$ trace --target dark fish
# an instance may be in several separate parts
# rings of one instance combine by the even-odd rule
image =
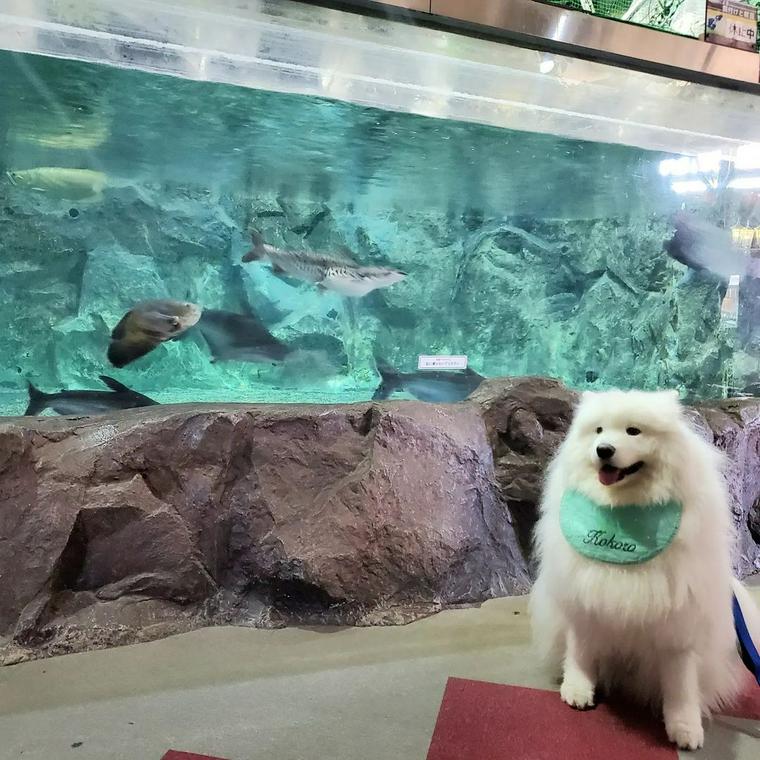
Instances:
[[[749,397],[756,398],[760,397],[760,381],[755,381],[743,386],[741,389],[733,387],[729,388],[727,396],[729,398],[747,398]]]
[[[748,260],[733,242],[730,232],[687,212],[679,211],[672,217],[675,230],[672,238],[665,243],[664,249],[670,257],[697,272],[711,272],[726,281],[734,274],[742,275],[746,271]]]
[[[373,396],[373,400],[387,399],[393,392],[406,391],[419,400],[431,402],[453,402],[462,401],[478,388],[485,378],[471,369],[451,371],[420,371],[409,373],[399,373],[392,366],[381,360],[376,360],[377,367],[382,379]]]
[[[330,290],[344,296],[353,297],[361,297],[378,288],[387,287],[406,278],[406,273],[397,269],[382,267],[364,267],[343,256],[333,256],[283,250],[267,244],[259,233],[252,232],[253,248],[243,256],[242,262],[261,261],[269,261],[275,274],[281,277],[289,276],[299,280],[313,283],[323,290]]]
[[[145,301],[137,304],[121,319],[112,332],[108,353],[108,359],[115,367],[122,367],[150,352],[162,342],[176,338],[198,322],[203,309],[196,304],[165,299]]]
[[[252,362],[281,362],[292,350],[288,345],[276,338],[254,314],[245,315],[221,310],[205,309],[198,323],[198,328],[207,342],[213,356],[213,361],[221,361],[230,360]]]
[[[91,415],[104,413],[115,410],[126,409],[155,405],[157,402],[131,389],[114,379],[107,376],[99,376],[103,383],[109,387],[110,391],[73,390],[54,393],[43,393],[30,382],[28,383],[29,401],[24,416],[36,416],[46,408],[50,408],[60,415]]]

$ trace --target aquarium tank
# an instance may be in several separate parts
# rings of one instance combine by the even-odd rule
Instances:
[[[101,17],[112,4],[83,3],[75,20],[86,31],[52,37],[45,24],[6,24],[0,68],[0,414],[83,413],[148,404],[202,401],[339,403],[402,397],[444,402],[462,400],[483,377],[539,375],[557,378],[575,389],[674,387],[690,400],[757,393],[760,386],[760,135],[753,96],[438,31],[327,11],[315,23],[299,3],[257,4],[255,13],[204,27],[203,17],[178,13],[171,28],[133,30],[149,4],[119,10],[119,34],[108,35]],[[465,356],[467,369],[420,370],[420,356]],[[235,25],[249,31],[235,47],[226,32]],[[165,41],[179,29],[182,45]],[[141,43],[124,45],[132,31]]]
[[[736,579],[760,572],[760,132],[757,54],[526,0],[397,0],[392,11],[378,3],[263,0],[5,0],[0,3],[0,760],[384,760],[555,757],[621,757],[674,756],[661,721],[609,707],[576,716],[560,699],[557,679],[532,648],[529,594],[539,568],[535,537],[548,469],[572,422],[580,393],[615,388],[676,389],[692,427],[726,457],[726,490],[708,476],[704,486],[730,514]],[[656,489],[670,500],[652,507],[668,524],[679,557],[690,536],[676,535],[682,501],[685,531],[695,526],[691,491],[676,488],[695,468],[688,457],[662,490],[651,484],[670,461],[654,462],[646,492],[626,486],[610,499],[631,515]],[[634,442],[629,465],[599,437],[597,474],[566,485],[569,498],[619,483],[651,463],[637,413],[624,427]],[[710,725],[707,748],[710,758],[757,759],[756,738],[739,710],[757,707],[750,697]],[[513,22],[534,13],[534,37],[509,40],[510,27],[482,27],[497,4]],[[665,591],[651,605],[613,606],[630,625],[670,606]],[[672,392],[652,403],[673,415],[674,443],[686,434]],[[623,516],[619,533],[598,541],[630,549],[639,534]],[[674,593],[673,619],[696,582],[690,567]],[[567,701],[589,707],[588,684],[578,679]],[[480,16],[431,16],[434,8],[480,10]],[[557,626],[538,624],[536,636],[551,644]],[[689,435],[683,444],[701,460],[704,446]],[[605,506],[586,499],[580,511],[600,516]]]

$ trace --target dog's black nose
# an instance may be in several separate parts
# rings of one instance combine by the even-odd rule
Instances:
[[[608,460],[612,458],[615,452],[615,447],[608,445],[601,445],[596,448],[597,455],[600,459],[604,460]]]

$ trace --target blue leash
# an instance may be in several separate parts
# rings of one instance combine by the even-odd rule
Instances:
[[[733,597],[733,611],[734,623],[739,645],[742,660],[747,668],[755,677],[760,686],[760,655],[751,637],[739,603],[735,595]]]

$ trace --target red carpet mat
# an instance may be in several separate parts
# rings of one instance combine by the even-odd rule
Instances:
[[[662,724],[649,713],[602,704],[592,711],[578,712],[562,703],[557,692],[457,679],[449,679],[428,754],[427,760],[584,760],[597,757],[608,757],[617,760],[677,760],[678,754],[668,741]],[[735,706],[723,714],[740,718],[760,720],[760,689],[754,681],[748,680],[744,695]]]
[[[426,760],[579,760],[606,756],[615,760],[677,760],[678,754],[668,742],[662,724],[649,713],[639,713],[604,704],[588,712],[574,711],[561,701],[557,692],[459,679],[449,679]],[[732,709],[724,711],[724,715],[760,721],[760,688],[750,678],[743,696]],[[223,758],[170,750],[161,760],[223,760]]]
[[[573,710],[563,703],[556,692],[456,679],[449,679],[428,754],[427,760],[569,760],[585,760],[604,757],[616,760],[678,760],[677,752],[668,743],[662,726],[648,716],[621,715],[605,704],[586,712]]]

